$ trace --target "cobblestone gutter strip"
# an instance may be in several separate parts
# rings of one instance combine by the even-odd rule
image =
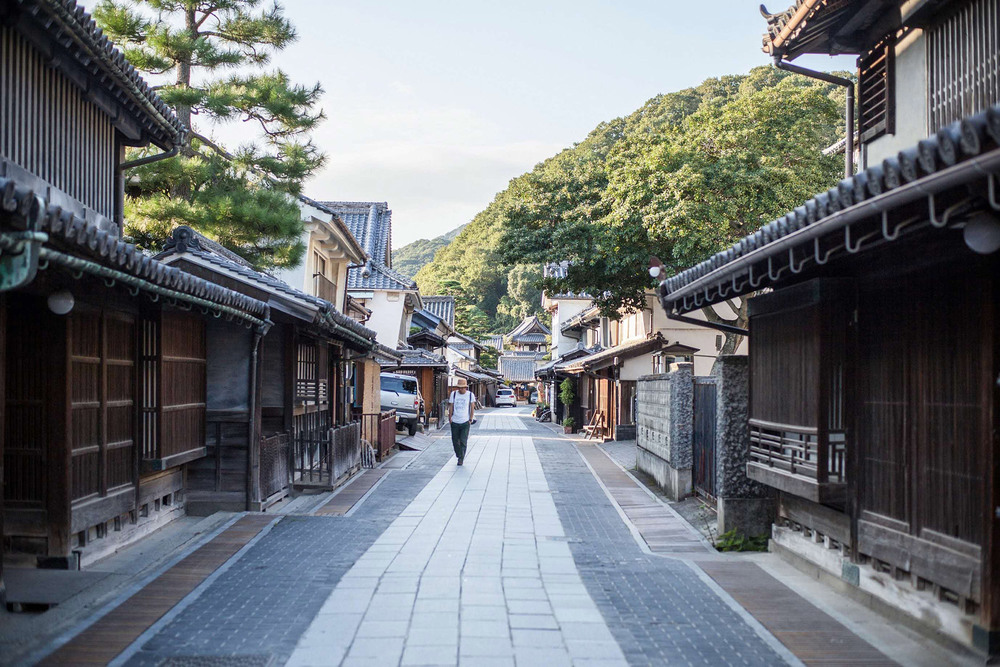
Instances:
[[[536,437],[535,443],[577,566],[586,586],[631,665],[693,664],[716,665],[775,665],[787,662],[770,646],[683,561],[663,558],[645,553],[638,545],[607,496],[575,449],[573,441],[557,437]]]
[[[433,477],[451,455],[450,443],[443,440],[434,443],[405,469],[386,475],[350,516],[317,516],[287,515],[271,530],[152,638],[145,642],[126,664],[148,666],[188,664],[196,658],[204,664],[224,664],[234,658],[283,664],[344,573],[350,568]]]
[[[38,663],[40,665],[65,665],[108,664],[214,571],[274,520],[273,516],[247,515],[160,575],[118,606]]]
[[[897,664],[836,620],[816,607],[753,563],[702,562],[697,564],[728,593],[807,665],[854,664],[875,667],[885,667]]]
[[[896,664],[846,627],[754,564],[748,562],[699,559],[690,566],[699,568],[713,580],[725,594],[730,596],[768,632],[772,634],[797,658],[807,665],[856,664],[879,666]],[[696,547],[693,531],[672,511],[652,498],[636,481],[596,447],[579,444],[576,447],[654,553],[677,555],[681,553],[705,551]]]

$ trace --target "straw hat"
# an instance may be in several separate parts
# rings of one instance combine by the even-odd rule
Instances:
[[[461,388],[462,387],[468,387],[468,383],[466,379],[464,378],[458,378],[456,382],[456,386]]]

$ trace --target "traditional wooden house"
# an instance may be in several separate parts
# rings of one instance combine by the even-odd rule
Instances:
[[[553,330],[552,338],[553,360],[535,370],[539,378],[546,382],[550,405],[557,405],[557,417],[572,416],[577,427],[586,428],[595,436],[624,440],[635,438],[635,404],[638,378],[644,375],[665,372],[673,362],[693,362],[699,374],[708,375],[723,342],[722,335],[693,324],[669,319],[656,305],[656,295],[651,290],[646,296],[646,307],[639,310],[623,312],[616,318],[604,317],[588,295],[542,293],[542,304],[552,316]],[[558,384],[569,378],[575,383],[576,403],[570,407],[569,414],[558,403]],[[565,277],[570,265],[564,262],[545,266],[546,277]]]
[[[515,352],[526,352],[537,353],[543,357],[548,351],[551,334],[551,330],[534,315],[526,318],[512,330],[504,336],[504,342],[509,350]]]
[[[376,331],[379,342],[391,348],[403,348],[409,334],[413,313],[423,307],[420,295],[415,282],[392,269],[391,250],[392,213],[385,202],[347,202],[323,201],[321,205],[342,220],[368,256],[363,265],[350,267],[347,278],[348,295],[372,313],[366,325]]]
[[[331,302],[305,293],[272,276],[254,270],[249,263],[187,227],[177,228],[157,260],[268,303],[273,324],[263,340],[250,340],[242,331],[214,331],[210,324],[207,409],[207,443],[209,456],[189,465],[188,513],[206,514],[221,510],[263,509],[288,493],[290,484],[332,487],[360,466],[360,435],[352,415],[354,380],[360,371],[357,361],[375,350],[375,333],[339,312]]]
[[[151,259],[121,240],[124,146],[154,144],[170,152],[185,129],[76,4],[65,0],[14,0],[0,5],[0,394],[0,456],[3,462],[2,543],[6,557],[47,567],[78,568],[184,512],[189,465],[205,456],[206,391],[212,359],[212,330],[258,338],[270,328],[270,308],[264,302]]]
[[[789,60],[802,53],[859,53],[861,170],[721,253],[661,284],[662,305],[669,313],[684,314],[732,297],[770,291],[749,301],[750,402],[747,475],[778,492],[779,504],[772,545],[791,558],[805,558],[821,571],[859,587],[869,597],[901,608],[916,619],[992,655],[1000,651],[1000,446],[997,423],[1000,400],[1000,339],[997,332],[1000,259],[1000,27],[997,0],[960,2],[800,2],[781,15],[771,15],[764,48],[777,58]]]

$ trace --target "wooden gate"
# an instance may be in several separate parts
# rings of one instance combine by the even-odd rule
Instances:
[[[693,482],[696,492],[714,499],[717,493],[716,474],[716,406],[717,402],[715,377],[695,377],[694,382],[693,411]]]

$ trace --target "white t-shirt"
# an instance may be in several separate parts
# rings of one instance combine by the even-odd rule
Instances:
[[[448,402],[453,405],[453,413],[451,419],[451,423],[460,424],[470,421],[471,407],[476,400],[474,395],[471,391],[467,390],[464,394],[456,390],[452,392]]]

